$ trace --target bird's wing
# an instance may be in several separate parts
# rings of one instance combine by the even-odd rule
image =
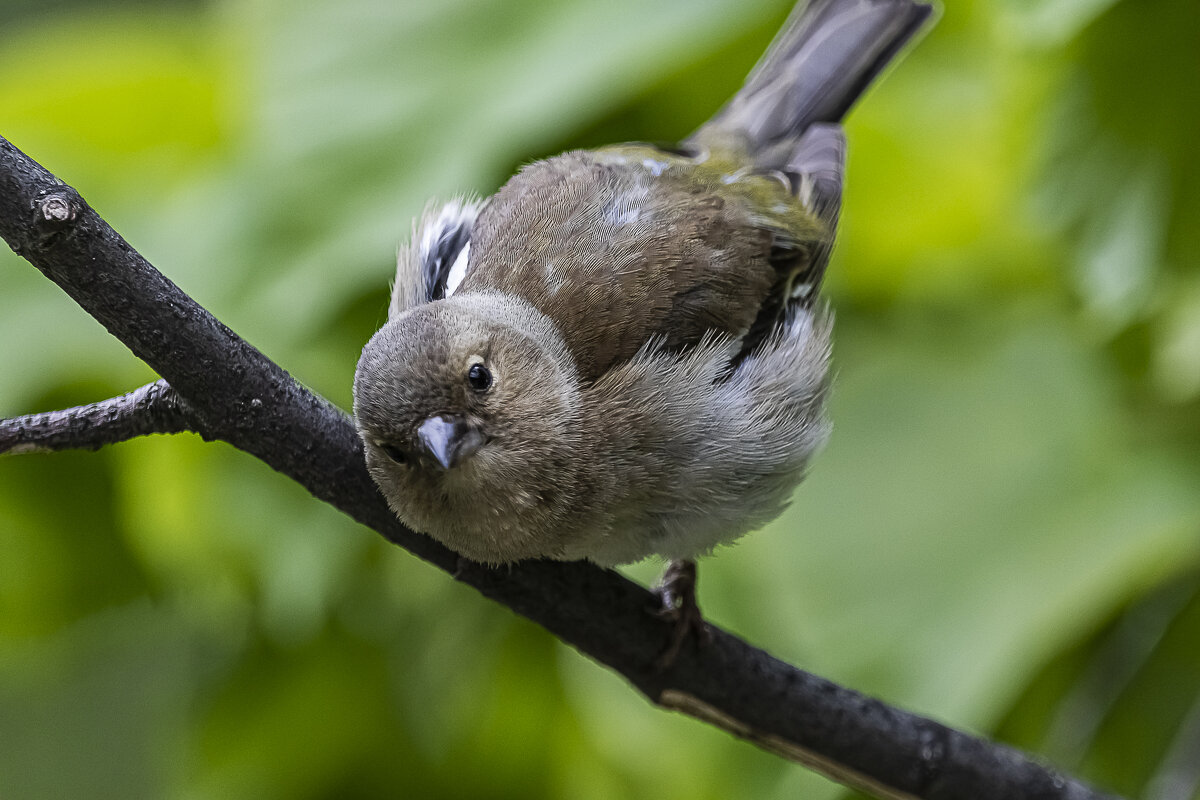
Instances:
[[[771,292],[767,295],[749,331],[743,338],[735,363],[751,353],[783,322],[790,307],[796,304],[808,306],[815,301],[832,251],[840,210],[845,160],[845,136],[842,127],[836,124],[814,124],[795,142],[791,152],[778,154],[778,161],[785,166],[781,171],[789,184],[792,192],[812,217],[820,222],[824,235],[819,238],[795,239],[782,230],[775,233],[769,257],[777,277]]]
[[[459,292],[496,291],[525,298],[558,326],[584,380],[593,380],[653,342],[668,349],[686,348],[712,335],[746,336],[772,293],[785,290],[791,278],[805,269],[815,244],[827,235],[805,207],[790,196],[790,177],[777,170],[765,175],[721,158],[690,158],[638,144],[588,153],[574,152],[530,165],[491,199],[474,228],[469,271]],[[771,321],[786,301],[778,300]]]
[[[812,125],[797,143],[794,152],[786,162],[785,170],[792,182],[795,194],[808,211],[822,223],[828,236],[815,244],[805,270],[792,285],[788,293],[789,299],[810,302],[816,296],[831,254],[840,215],[846,158],[846,139],[842,125],[831,123]]]
[[[415,306],[452,295],[468,271],[470,242],[475,222],[484,201],[459,197],[444,204],[431,204],[416,223],[411,241],[399,251],[397,262],[397,268],[388,318],[393,318]]]

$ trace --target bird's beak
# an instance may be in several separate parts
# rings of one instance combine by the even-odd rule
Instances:
[[[417,435],[421,448],[441,465],[442,469],[450,469],[477,451],[486,442],[486,437],[478,426],[458,416],[438,415],[427,419],[417,428]]]

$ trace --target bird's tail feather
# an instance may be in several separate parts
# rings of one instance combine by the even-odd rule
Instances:
[[[730,147],[745,151],[757,165],[768,168],[785,168],[798,140],[813,123],[838,123],[875,78],[922,27],[933,12],[933,5],[915,0],[812,0],[800,4],[738,93],[715,116],[695,133],[690,141],[698,145]]]

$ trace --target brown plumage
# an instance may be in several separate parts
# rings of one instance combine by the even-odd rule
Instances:
[[[631,358],[654,336],[671,351],[694,344],[715,332],[744,337],[780,277],[770,256],[780,241],[797,251],[796,262],[806,261],[808,245],[818,242],[824,232],[777,177],[671,154],[648,147],[628,146],[608,151],[567,153],[525,168],[492,197],[478,217],[472,233],[471,267],[458,292],[491,290],[522,296],[552,320],[569,321],[586,309],[587,323],[559,325],[583,381],[593,381],[613,366]]]

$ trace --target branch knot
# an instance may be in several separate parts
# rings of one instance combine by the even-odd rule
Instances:
[[[40,204],[42,218],[44,222],[56,224],[75,220],[77,209],[73,207],[69,199],[60,194],[53,194],[43,199]]]
[[[81,196],[71,187],[59,184],[42,190],[35,201],[35,213],[34,226],[43,246],[67,231],[74,223],[86,206]]]

